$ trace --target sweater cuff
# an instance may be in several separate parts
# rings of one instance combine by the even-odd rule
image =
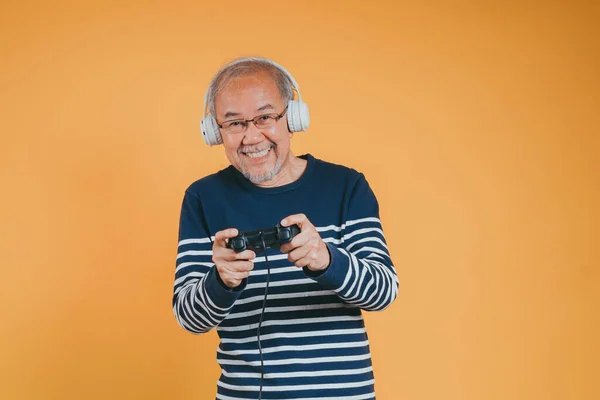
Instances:
[[[240,285],[235,288],[230,288],[225,285],[221,279],[215,266],[213,266],[208,273],[205,278],[203,286],[206,293],[210,300],[218,307],[226,309],[231,307],[240,295],[247,283],[247,279],[244,279]]]
[[[306,275],[319,283],[329,289],[335,290],[341,288],[346,278],[348,272],[349,266],[348,258],[336,247],[327,242],[326,245],[330,254],[330,264],[324,271],[314,271],[308,270],[305,266],[303,269]]]

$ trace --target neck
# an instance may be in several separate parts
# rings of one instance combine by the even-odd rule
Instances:
[[[307,162],[306,160],[296,157],[290,151],[289,157],[285,160],[279,172],[270,180],[256,184],[256,186],[263,187],[275,187],[287,185],[299,179],[306,168]]]

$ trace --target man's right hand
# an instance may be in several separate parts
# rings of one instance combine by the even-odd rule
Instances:
[[[213,244],[213,255],[212,259],[216,267],[221,279],[227,287],[234,288],[240,285],[243,279],[247,278],[254,265],[252,261],[256,256],[252,250],[248,250],[238,253],[227,247],[227,240],[237,236],[238,230],[234,228],[220,231],[215,234],[215,240]]]

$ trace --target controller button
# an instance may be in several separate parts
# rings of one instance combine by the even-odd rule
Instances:
[[[285,231],[281,231],[281,233],[280,237],[282,241],[289,241],[291,238],[291,232],[288,230],[283,230]]]

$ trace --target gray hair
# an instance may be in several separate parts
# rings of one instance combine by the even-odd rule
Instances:
[[[265,58],[249,57],[235,60],[221,68],[213,78],[207,90],[207,105],[210,114],[216,118],[215,109],[215,100],[219,92],[232,80],[243,76],[265,72],[269,74],[273,79],[280,93],[280,95],[285,105],[293,98],[293,86],[286,73]]]

